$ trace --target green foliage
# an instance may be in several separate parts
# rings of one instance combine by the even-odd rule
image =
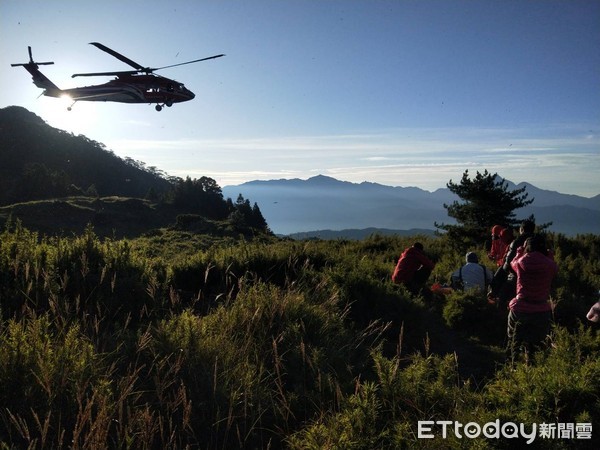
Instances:
[[[488,303],[484,293],[455,291],[446,297],[442,315],[447,326],[464,334],[478,339],[490,344],[502,342],[503,337],[506,331],[506,313],[499,310],[497,306]]]
[[[184,363],[182,380],[190,389],[190,395],[201,400],[204,408],[192,411],[203,423],[199,428],[208,436],[221,433],[223,441],[233,439],[236,429],[251,440],[239,442],[241,447],[276,438],[261,430],[272,427],[286,428],[309,418],[321,408],[326,409],[331,407],[340,388],[339,381],[348,370],[347,365],[356,355],[352,355],[353,336],[343,325],[343,317],[338,314],[334,299],[326,303],[314,304],[302,294],[259,283],[241,292],[231,305],[222,305],[210,315],[200,318],[187,311],[159,325],[159,345],[164,353],[179,353]],[[206,406],[218,416],[203,417]],[[224,424],[222,428],[210,427],[215,422]]]
[[[262,214],[256,202],[252,208],[250,205],[250,201],[246,199],[240,194],[235,204],[230,204],[229,208],[230,212],[229,219],[235,229],[240,230],[252,230],[266,232],[270,232],[267,223]]]
[[[496,420],[528,424],[537,423],[596,423],[600,413],[600,398],[597,387],[600,377],[600,337],[589,329],[581,328],[573,334],[562,328],[556,328],[552,349],[537,355],[536,365],[521,364],[500,369],[482,389],[477,389],[469,383],[463,384],[458,374],[456,360],[450,355],[443,357],[414,355],[404,367],[399,358],[386,359],[375,351],[373,355],[377,379],[357,384],[356,392],[344,402],[339,412],[329,414],[288,438],[293,449],[344,448],[428,448],[514,448],[522,443],[509,438],[485,441],[481,439],[458,439],[451,430],[445,440],[439,432],[431,439],[417,439],[417,424],[419,420],[452,420],[465,424],[472,421],[482,425]],[[554,439],[542,439],[538,438],[530,448],[594,448],[594,442]]]
[[[470,180],[468,170],[463,173],[460,183],[448,182],[447,187],[460,198],[462,202],[454,201],[451,205],[444,204],[449,216],[456,220],[457,225],[443,224],[436,223],[436,227],[446,232],[452,241],[457,243],[457,248],[464,250],[473,245],[481,245],[484,241],[493,225],[513,226],[517,223],[514,211],[533,202],[533,198],[528,201],[525,187],[510,191],[504,179],[498,179],[498,174],[489,174],[486,169],[483,174],[478,172],[474,178]]]
[[[185,180],[181,179],[176,182],[173,189],[171,202],[181,210],[185,212],[198,214],[213,219],[224,219],[228,213],[226,203],[223,197],[221,189],[215,181],[208,177],[202,177],[199,179],[192,179],[187,176]]]
[[[357,383],[355,392],[343,404],[340,412],[325,417],[289,438],[290,447],[296,449],[307,449],[330,448],[341,449],[352,448],[356,449],[373,448],[438,448],[460,443],[441,439],[417,441],[417,420],[445,420],[450,417],[457,420],[471,407],[476,405],[477,396],[468,385],[461,386],[457,372],[455,359],[452,354],[445,357],[415,355],[404,362],[398,357],[390,359],[381,356],[380,352],[373,352],[372,356],[376,371],[376,380]]]
[[[485,387],[484,394],[491,409],[501,418],[506,417],[525,422],[561,422],[598,420],[600,412],[600,394],[598,390],[600,379],[600,336],[588,328],[581,326],[572,333],[563,328],[556,328],[553,335],[551,351],[536,354],[536,363],[532,365],[519,364],[515,368],[508,366],[499,372],[497,377]]]
[[[0,405],[6,405],[0,412],[1,419],[5,424],[12,423],[15,434],[10,438],[13,444],[36,444],[43,448],[49,435],[48,425],[52,414],[60,412],[60,420],[66,429],[72,429],[76,426],[77,400],[86,395],[92,381],[94,370],[97,360],[93,347],[81,332],[77,325],[59,329],[51,325],[48,314],[38,318],[30,316],[20,321],[10,320],[0,328]],[[38,423],[37,438],[30,440],[27,431],[27,424]],[[42,426],[41,421],[49,421]]]
[[[415,238],[372,236],[362,241],[290,241],[268,237],[247,241],[175,230],[162,230],[134,240],[101,239],[90,226],[82,233],[67,237],[44,237],[23,227],[18,221],[8,223],[0,238],[0,448],[393,448],[510,448],[514,441],[460,440],[454,437],[417,440],[418,420],[492,421],[497,420],[597,422],[600,418],[598,393],[600,340],[597,328],[580,324],[598,285],[598,236],[550,236],[561,271],[556,287],[556,326],[551,346],[528,363],[505,368],[499,361],[496,349],[502,345],[507,315],[471,293],[456,293],[426,301],[391,283],[390,276],[399,255]],[[464,260],[464,253],[456,254],[447,238],[418,237],[437,264],[432,277],[442,282]],[[213,221],[182,215],[180,226],[212,227]],[[551,448],[561,448],[565,441],[545,441]]]

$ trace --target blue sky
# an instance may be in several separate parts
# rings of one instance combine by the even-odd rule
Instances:
[[[460,178],[465,169],[495,172],[514,182],[528,181],[542,188],[587,196],[600,193],[600,1],[354,1],[350,0],[320,1],[60,1],[0,0],[0,106],[20,105],[38,114],[51,125],[102,142],[119,156],[132,157],[176,176],[210,176],[223,186],[256,179],[305,178],[321,174],[352,182],[370,181],[395,186],[416,186],[432,191]],[[69,113],[63,100],[41,97],[25,70],[9,65],[27,61],[27,45],[32,45],[35,60],[56,62],[41,69],[61,89],[105,82],[110,78],[70,78],[74,72],[125,70],[129,67],[87,43],[98,41],[142,64],[157,67],[225,52],[225,58],[169,69],[159,73],[182,82],[197,95],[195,100],[156,112],[152,106],[111,103],[78,102]]]

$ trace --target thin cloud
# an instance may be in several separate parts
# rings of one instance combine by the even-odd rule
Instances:
[[[430,190],[444,187],[450,179],[459,179],[465,169],[495,172],[515,182],[536,180],[543,187],[569,193],[574,191],[569,180],[577,180],[577,190],[585,195],[600,194],[600,185],[593,174],[600,170],[599,141],[581,128],[564,126],[555,128],[507,129],[482,128],[400,129],[372,132],[317,136],[297,136],[265,138],[256,137],[228,139],[164,140],[125,140],[112,142],[109,147],[118,154],[139,159],[177,176],[210,176],[222,185],[238,184],[255,179],[296,178],[307,178],[320,173],[353,182],[369,181],[396,186],[408,183]],[[566,170],[570,176],[563,175]]]

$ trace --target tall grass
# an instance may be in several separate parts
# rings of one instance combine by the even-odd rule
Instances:
[[[557,287],[557,326],[550,349],[537,355],[533,363],[505,369],[493,355],[503,336],[491,329],[502,329],[504,317],[462,294],[430,301],[412,297],[388,279],[398,256],[413,239],[373,236],[363,241],[226,241],[221,244],[172,246],[186,233],[130,241],[98,238],[90,227],[78,237],[44,237],[13,223],[0,236],[0,448],[163,448],[395,448],[486,447],[488,441],[416,440],[417,420],[464,420],[509,418],[527,421],[598,421],[600,414],[598,395],[600,341],[596,329],[577,325],[577,316],[592,303],[589,295],[599,283],[596,267],[599,248],[597,237],[554,238],[558,263],[572,272],[561,273]],[[444,239],[423,238],[428,253],[439,262],[433,276],[443,281],[455,264],[462,263],[463,255],[453,255]],[[475,365],[485,365],[485,373],[471,377]],[[497,441],[495,447],[506,448],[511,442]]]

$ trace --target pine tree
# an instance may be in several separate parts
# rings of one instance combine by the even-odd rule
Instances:
[[[252,226],[257,229],[266,232],[270,232],[268,225],[257,203],[255,202],[252,209]]]
[[[234,210],[230,216],[230,220],[238,226],[238,227],[252,229],[257,231],[270,233],[267,223],[256,202],[252,208],[249,200],[244,198],[242,194],[240,193],[235,203]]]
[[[456,243],[457,247],[465,247],[482,244],[487,237],[492,226],[496,224],[507,226],[514,226],[519,222],[516,218],[514,211],[532,203],[534,199],[528,200],[528,194],[525,187],[513,190],[509,190],[507,182],[496,174],[490,174],[486,169],[482,174],[478,172],[474,178],[470,180],[468,170],[464,171],[460,184],[454,183],[451,179],[447,185],[448,189],[459,197],[463,202],[455,201],[449,205],[444,203],[444,207],[448,212],[448,216],[456,219],[457,225],[435,223],[436,228],[444,230],[451,241]]]

